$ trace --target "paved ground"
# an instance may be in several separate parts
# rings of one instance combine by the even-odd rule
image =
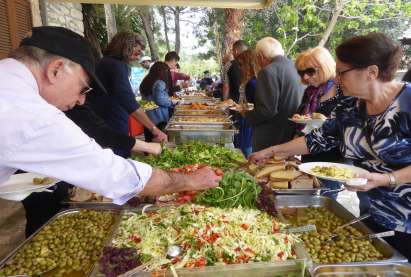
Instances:
[[[25,236],[24,234],[25,226],[25,213],[21,202],[16,202],[0,199],[0,260],[2,259],[12,250],[20,243],[24,240]]]
[[[25,218],[25,213],[22,205],[20,202],[16,202],[0,199],[0,260],[4,258],[8,253],[16,247],[24,240]],[[339,194],[337,200],[339,202],[347,209],[352,213],[357,216],[359,215],[358,203],[358,199],[355,193],[344,191]]]

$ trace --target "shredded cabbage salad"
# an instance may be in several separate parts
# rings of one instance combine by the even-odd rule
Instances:
[[[145,265],[147,270],[158,270],[166,268],[172,265],[176,268],[185,267],[189,268],[216,265],[234,264],[263,261],[270,262],[296,258],[292,245],[298,238],[294,235],[279,232],[285,226],[269,215],[258,210],[241,208],[224,209],[190,204],[186,204],[181,206],[162,208],[154,212],[149,212],[142,214],[130,213],[125,215],[120,225],[119,231],[113,241],[115,247],[136,247],[141,261]],[[174,245],[180,246],[182,253],[177,257],[167,257],[168,248]]]

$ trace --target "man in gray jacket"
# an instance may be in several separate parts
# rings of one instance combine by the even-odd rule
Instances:
[[[257,42],[256,48],[256,57],[259,70],[257,77],[257,85],[255,95],[255,106],[254,110],[247,112],[243,112],[244,116],[248,119],[253,128],[253,151],[258,151],[270,146],[283,143],[291,140],[294,134],[294,125],[289,119],[296,111],[302,98],[303,93],[303,89],[300,83],[300,79],[294,66],[291,60],[284,56],[284,52],[280,43],[272,37],[266,37]]]

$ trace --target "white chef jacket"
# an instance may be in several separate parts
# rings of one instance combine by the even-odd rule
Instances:
[[[55,107],[47,103],[39,94],[39,89],[36,81],[30,70],[22,63],[14,59],[0,59],[0,184],[4,183],[17,169],[49,176],[100,194],[113,200],[114,204],[122,204],[143,190],[152,173],[152,168],[147,164],[125,159],[116,155],[110,149],[103,149],[92,139],[82,132],[80,128]]]

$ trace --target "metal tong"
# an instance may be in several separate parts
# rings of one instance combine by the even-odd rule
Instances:
[[[371,216],[369,215],[371,214],[367,214],[369,213],[365,214],[348,222],[347,223],[340,226],[336,228],[333,232],[334,234],[332,235],[331,236],[329,240],[337,240],[339,237],[340,236],[334,233],[341,229],[342,229],[350,225],[354,224],[363,220]]]

